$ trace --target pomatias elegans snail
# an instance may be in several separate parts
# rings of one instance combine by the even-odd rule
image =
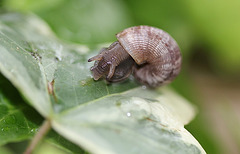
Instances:
[[[129,77],[129,75],[133,73],[133,76],[141,83],[149,87],[155,87],[160,86],[164,84],[170,83],[180,72],[181,68],[182,59],[179,46],[173,38],[166,32],[160,29],[154,27],[146,26],[134,26],[126,29],[116,35],[118,41],[114,42],[107,48],[102,49],[99,54],[89,59],[88,62],[95,61],[94,66],[90,67],[92,72],[94,80],[98,80],[99,78],[103,77],[109,82],[117,82],[122,81]]]

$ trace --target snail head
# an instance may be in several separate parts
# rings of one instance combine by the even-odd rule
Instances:
[[[88,62],[90,62],[95,61],[94,66],[90,67],[92,68],[90,69],[93,75],[94,80],[98,80],[99,79],[103,76],[106,76],[108,73],[110,67],[109,64],[104,57],[103,51],[104,53],[103,49],[106,50],[104,47],[100,52],[101,53],[89,59],[88,58]]]
[[[92,71],[93,76],[94,80],[97,80],[101,78],[101,77],[105,77],[108,82],[118,82],[126,79],[132,72],[133,64],[134,66],[134,61],[129,55],[122,47],[119,43],[120,42],[114,42],[114,43],[110,45],[110,47],[102,49],[99,54],[89,59],[88,62],[95,61],[94,66],[92,66],[90,70]]]

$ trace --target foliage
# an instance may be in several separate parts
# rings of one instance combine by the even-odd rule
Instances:
[[[96,52],[89,52],[89,49],[85,46],[66,44],[59,41],[54,35],[45,23],[33,15],[24,15],[13,13],[1,15],[0,48],[1,52],[0,63],[0,69],[2,74],[18,89],[21,94],[33,108],[37,110],[45,119],[49,119],[53,129],[66,138],[90,152],[97,153],[137,153],[141,152],[146,153],[156,153],[160,151],[167,153],[204,153],[204,151],[191,134],[184,129],[184,124],[186,124],[194,117],[194,109],[188,102],[166,87],[154,90],[139,87],[134,80],[130,79],[124,83],[108,85],[103,81],[94,82],[91,77],[89,69],[91,64],[87,63],[87,59]],[[16,106],[11,107],[6,104],[8,98],[3,97],[2,102],[2,110],[8,107],[9,112],[2,112],[2,118],[4,130],[2,130],[3,144],[14,141],[24,140],[32,136],[32,129],[36,128],[39,124],[35,125],[28,121],[27,117],[22,113],[22,109]],[[72,152],[78,150],[73,146],[73,150],[64,144],[53,139],[53,142],[71,150]],[[7,134],[12,133],[14,137]]]

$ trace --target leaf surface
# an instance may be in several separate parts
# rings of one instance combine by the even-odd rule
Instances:
[[[29,106],[25,103],[19,94],[9,81],[0,74],[0,145],[3,145],[10,142],[22,141],[28,139],[29,139],[38,131],[38,127],[41,123],[42,121],[42,117],[37,113]]]

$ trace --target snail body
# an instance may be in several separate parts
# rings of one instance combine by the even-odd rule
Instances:
[[[154,27],[146,26],[134,26],[126,29],[116,35],[118,40],[109,46],[109,48],[103,48],[99,54],[89,59],[88,61],[95,61],[94,65],[91,69],[94,79],[97,80],[102,77],[105,77],[108,82],[117,82],[121,81],[125,79],[132,73],[137,80],[141,83],[150,87],[156,87],[165,84],[169,83],[179,74],[181,67],[181,55],[180,50],[176,42],[169,34],[162,30]]]

